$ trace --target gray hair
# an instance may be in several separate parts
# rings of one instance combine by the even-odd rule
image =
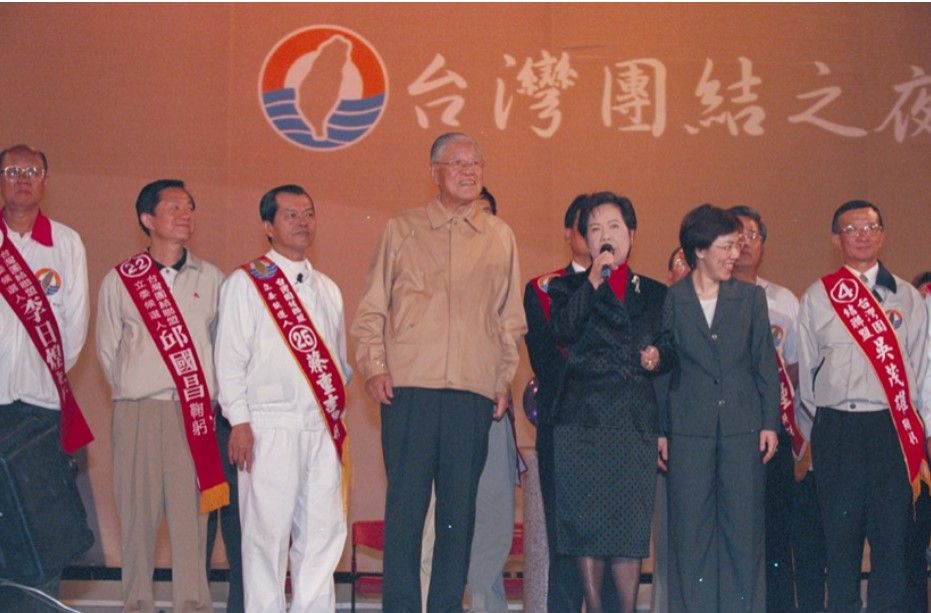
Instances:
[[[449,132],[441,135],[435,140],[430,149],[430,164],[439,162],[441,156],[446,146],[455,141],[465,141],[471,143],[481,154],[481,149],[477,141],[472,137],[464,133],[456,132]]]

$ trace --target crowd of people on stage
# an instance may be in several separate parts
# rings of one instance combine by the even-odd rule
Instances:
[[[515,509],[514,488],[526,466],[517,450],[511,390],[523,338],[531,362],[537,461],[548,547],[546,608],[550,613],[636,611],[643,560],[653,554],[652,610],[663,612],[860,611],[863,544],[869,542],[868,611],[927,611],[927,548],[931,531],[927,425],[931,426],[931,272],[908,284],[879,261],[887,233],[879,207],[862,199],[841,204],[830,219],[831,239],[844,265],[811,284],[801,297],[759,276],[769,232],[760,212],[748,206],[698,206],[684,215],[664,283],[639,274],[630,258],[642,230],[632,201],[609,191],[580,194],[565,211],[563,236],[572,261],[523,284],[515,236],[484,183],[485,157],[477,140],[460,132],[436,138],[428,155],[436,197],[389,219],[373,255],[356,312],[347,323],[340,288],[307,258],[317,230],[316,202],[300,184],[278,185],[263,195],[257,212],[270,249],[227,275],[188,249],[197,216],[194,196],[180,179],[159,179],[142,187],[134,208],[148,247],[113,266],[99,287],[95,328],[97,357],[112,394],[113,493],[120,521],[123,611],[154,612],[153,575],[157,535],[164,516],[171,550],[173,611],[212,611],[208,577],[217,524],[221,529],[230,566],[227,611],[324,613],[336,610],[334,574],[346,543],[347,462],[346,392],[353,373],[380,410],[381,444],[386,476],[383,611],[397,613],[502,612],[509,610],[502,574],[510,552]],[[90,315],[86,253],[79,235],[40,210],[50,170],[46,154],[25,144],[0,150],[0,416],[60,422],[62,449],[70,454],[93,440],[66,375],[85,343]],[[57,596],[60,576],[35,587]]]

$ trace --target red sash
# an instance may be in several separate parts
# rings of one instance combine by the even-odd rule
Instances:
[[[778,369],[780,386],[780,411],[782,424],[786,431],[791,437],[793,453],[795,460],[794,474],[797,481],[802,481],[806,476],[811,463],[811,458],[809,442],[805,439],[797,425],[794,402],[795,393],[782,356],[779,351],[775,351]]]
[[[26,330],[36,349],[48,368],[58,393],[60,402],[60,440],[63,450],[70,454],[93,441],[94,437],[71,390],[64,366],[65,362],[62,340],[58,324],[44,290],[28,264],[7,236],[6,226],[0,221],[0,292]]]
[[[223,472],[215,431],[215,421],[205,375],[184,318],[154,261],[148,253],[142,252],[121,263],[116,269],[153,340],[172,378],[177,390],[188,446],[194,463],[198,486],[201,493],[200,512],[206,513],[229,504],[229,487]]]
[[[931,486],[931,478],[926,457],[925,440],[922,423],[912,402],[903,353],[890,321],[869,289],[847,267],[841,267],[838,271],[822,278],[828,297],[838,316],[875,371],[885,393],[907,468],[907,474],[913,493],[913,499],[918,497],[921,479]]]
[[[347,434],[342,418],[345,411],[345,400],[346,396],[343,377],[332,355],[294,291],[290,283],[277,265],[265,256],[242,266],[254,283],[264,303],[316,398],[341,462]]]

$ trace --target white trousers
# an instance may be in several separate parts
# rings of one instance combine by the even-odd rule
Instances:
[[[311,430],[254,428],[254,462],[251,473],[239,471],[239,496],[242,531],[242,553],[245,608],[247,613],[283,613],[286,609],[284,586],[290,553],[292,600],[290,611],[294,613],[332,613],[335,609],[335,592],[333,575],[345,545],[346,523],[341,500],[341,469],[333,443],[325,426]]]

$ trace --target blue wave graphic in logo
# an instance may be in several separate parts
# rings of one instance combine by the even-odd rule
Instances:
[[[273,262],[260,259],[250,262],[250,269],[249,271],[252,276],[260,280],[267,280],[273,278],[277,272],[278,268]]]
[[[384,107],[385,97],[384,93],[364,99],[340,100],[336,108],[327,119],[325,140],[317,139],[297,108],[295,90],[291,88],[283,88],[263,93],[263,103],[266,114],[278,130],[290,140],[302,146],[325,149],[342,147],[362,138],[377,121]]]

